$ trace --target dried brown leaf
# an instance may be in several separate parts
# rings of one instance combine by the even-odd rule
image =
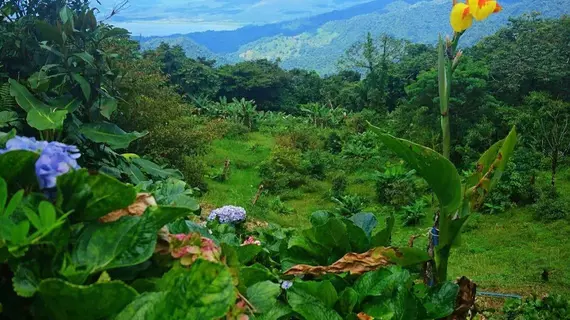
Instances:
[[[357,314],[357,318],[360,320],[371,320],[375,319],[373,317],[368,315],[363,312],[361,312]]]
[[[157,204],[154,198],[151,194],[147,193],[138,193],[134,203],[126,208],[114,211],[98,219],[100,222],[107,223],[115,221],[119,219],[124,216],[141,216],[149,206],[156,206]]]
[[[390,247],[378,247],[361,254],[355,253],[348,253],[330,266],[320,266],[298,265],[294,266],[285,272],[285,275],[303,275],[308,274],[317,276],[331,273],[336,274],[348,272],[352,274],[362,274],[366,272],[371,271],[393,264],[390,257],[394,256],[399,257],[403,255],[396,248]]]
[[[456,308],[452,315],[448,317],[448,319],[457,320],[463,320],[468,319],[469,315],[475,306],[476,292],[477,285],[473,282],[467,278],[463,276],[456,281],[459,287],[458,295],[456,301]]]

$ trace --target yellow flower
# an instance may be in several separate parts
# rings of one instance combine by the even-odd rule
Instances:
[[[455,32],[460,32],[465,30],[469,28],[472,24],[473,17],[470,11],[470,6],[464,3],[456,3],[453,7],[450,16],[450,22],[452,27]]]
[[[480,21],[485,19],[489,17],[492,13],[501,11],[501,7],[496,1],[486,0],[468,0],[469,7],[471,15],[477,20]]]

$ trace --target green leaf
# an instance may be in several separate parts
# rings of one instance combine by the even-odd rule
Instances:
[[[71,76],[79,85],[82,91],[85,98],[85,100],[89,100],[91,96],[91,86],[87,80],[81,75],[78,73],[73,73]]]
[[[41,222],[42,226],[46,228],[51,226],[56,223],[57,218],[55,209],[52,204],[46,201],[42,201],[39,205],[39,215]]]
[[[63,122],[67,114],[67,110],[57,110],[40,101],[35,97],[22,85],[15,80],[9,78],[10,88],[10,93],[16,100],[19,106],[28,113],[26,119],[29,125],[39,130],[59,129],[63,126]]]
[[[288,306],[281,304],[277,304],[270,310],[266,313],[260,315],[255,318],[257,320],[273,320],[286,319],[290,319],[293,312],[291,308]]]
[[[311,281],[295,282],[293,287],[303,291],[310,294],[324,304],[327,308],[333,308],[338,299],[337,292],[333,285],[330,281],[326,280],[321,282],[315,281]]]
[[[366,302],[363,307],[363,311],[370,316],[381,319],[406,320],[413,319],[423,319],[419,310],[419,301],[412,295],[408,289],[400,285],[395,291],[391,297],[375,297]]]
[[[44,92],[48,90],[49,88],[50,79],[47,74],[43,71],[40,71],[33,74],[28,78],[28,82],[31,88],[32,89],[36,92]]]
[[[139,296],[122,310],[113,320],[142,320],[161,319],[161,315],[158,306],[162,303],[164,303],[167,292],[151,292],[147,293],[144,293]]]
[[[240,263],[244,265],[248,263],[254,259],[262,250],[262,247],[254,244],[252,245],[248,245],[240,246],[236,248]]]
[[[444,318],[452,314],[455,309],[456,300],[459,291],[459,287],[457,284],[450,282],[445,282],[429,289],[428,295],[424,301],[424,306],[427,311],[429,319],[435,319]]]
[[[16,131],[15,129],[11,129],[10,131],[6,133],[4,132],[0,132],[0,148],[5,148],[7,142],[11,139],[15,137],[17,132]]]
[[[281,294],[281,289],[279,284],[268,281],[263,281],[255,284],[247,289],[247,297],[249,301],[255,308],[257,312],[261,313],[265,313],[270,311],[277,303],[277,297]]]
[[[3,216],[4,212],[4,209],[6,205],[8,196],[8,192],[7,185],[4,179],[0,178],[0,216]]]
[[[304,320],[341,320],[342,318],[337,312],[333,310],[329,300],[327,299],[323,303],[323,299],[314,294],[314,290],[308,290],[307,286],[299,286],[300,282],[296,282],[287,292],[287,299],[289,304],[295,312],[301,315]],[[329,281],[324,281],[329,285],[323,285],[323,289],[328,291],[333,290],[335,295],[337,295]]]
[[[345,315],[352,313],[359,301],[359,296],[357,292],[353,289],[349,287],[342,291],[339,298],[339,307],[342,314]]]
[[[310,219],[311,225],[315,227],[323,225],[333,216],[328,212],[326,211],[316,211],[311,214]]]
[[[11,231],[10,240],[15,246],[21,246],[26,244],[27,242],[27,238],[30,228],[30,223],[27,221],[21,221],[21,222],[17,224],[13,227]]]
[[[362,212],[354,215],[349,219],[354,223],[354,224],[360,228],[366,233],[367,237],[371,237],[372,233],[373,229],[374,230],[378,223],[377,219],[374,214],[370,213]]]
[[[374,271],[368,272],[358,278],[353,287],[353,288],[358,294],[360,302],[371,296],[380,296],[391,293],[400,286],[404,286],[411,283],[412,280],[410,274],[407,270],[396,267],[392,267],[387,269],[385,268]]]
[[[112,115],[117,109],[117,100],[113,98],[109,97],[104,97],[106,98],[101,98],[99,104],[99,109],[102,116],[109,120],[111,120],[110,119]]]
[[[391,242],[392,233],[395,222],[395,219],[392,213],[386,217],[386,225],[383,229],[373,232],[370,243],[371,247],[390,246]]]
[[[166,168],[159,165],[151,161],[145,159],[139,158],[135,158],[131,161],[137,165],[145,172],[150,175],[154,177],[161,178],[167,178],[171,177],[177,179],[182,179],[183,177],[179,170]]]
[[[403,139],[399,139],[383,132],[380,128],[370,125],[371,129],[377,134],[379,138],[386,146],[400,157],[423,178],[427,181],[429,185],[436,195],[442,208],[446,213],[453,212],[458,209],[462,199],[461,184],[461,180],[456,168],[451,162],[435,151],[428,148]]]
[[[348,219],[345,224],[347,232],[346,237],[348,238],[352,252],[357,252],[361,253],[367,251],[370,247],[370,242],[364,230],[354,224]]]
[[[74,53],[73,56],[75,56],[86,62],[86,63],[92,67],[95,67],[95,60],[93,56],[87,52],[80,52],[78,53]]]
[[[73,12],[69,7],[65,6],[60,10],[59,15],[59,16],[63,24],[69,23],[68,22],[73,24],[74,13]]]
[[[134,203],[136,196],[136,188],[126,185],[111,177],[103,174],[89,174],[88,169],[80,169],[60,176],[57,180],[58,196],[57,203],[65,212],[74,210],[72,217],[77,220],[84,221],[95,220],[113,211],[125,208]]]
[[[335,260],[342,256],[351,250],[350,243],[348,237],[346,237],[347,231],[346,225],[338,218],[330,219],[322,226],[315,227],[315,239],[319,244],[323,246],[331,249],[337,255],[331,258]]]
[[[23,198],[24,194],[24,190],[20,190],[14,194],[8,203],[4,210],[3,215],[6,217],[10,217],[12,214],[20,204]]]
[[[261,264],[257,263],[250,266],[239,267],[239,271],[240,285],[247,287],[249,287],[259,282],[269,280],[276,280],[276,278],[267,267],[266,267]]]
[[[52,319],[69,320],[79,319],[94,320],[108,318],[120,311],[135,299],[137,293],[134,289],[119,281],[114,281],[102,283],[98,283],[87,286],[75,285],[59,279],[46,279],[41,282],[39,286],[39,294],[43,301],[46,308],[50,310],[53,316]]]
[[[42,224],[40,219],[38,215],[31,209],[27,207],[24,207],[23,209],[24,213],[33,226],[37,229],[40,230],[42,229]]]
[[[0,111],[0,128],[2,128],[8,126],[13,122],[18,120],[18,115],[16,112],[12,111]]]
[[[29,298],[33,296],[38,289],[39,281],[36,275],[33,271],[22,264],[19,264],[14,275],[12,279],[14,290],[19,296]]]
[[[43,20],[39,20],[35,22],[35,29],[39,35],[37,40],[44,41],[51,41],[59,44],[63,44],[63,40],[61,31],[57,27],[50,24]]]
[[[128,147],[130,143],[148,134],[146,131],[142,133],[136,132],[127,133],[114,124],[106,122],[99,123],[90,123],[84,124],[79,131],[88,139],[97,143],[103,143],[114,149],[123,149]]]
[[[34,109],[29,111],[27,115],[26,120],[28,124],[36,129],[41,131],[46,130],[58,129],[62,128],[67,115],[67,110],[55,110],[49,111],[38,109]]]
[[[387,251],[386,254],[390,259],[390,263],[391,262],[403,267],[412,266],[418,264],[423,263],[430,260],[428,253],[424,250],[416,248],[410,247],[401,247],[397,249],[398,254],[393,254],[392,251]]]
[[[164,275],[163,279],[160,285],[163,291],[169,292],[164,299],[161,310],[160,319],[177,319],[184,320],[207,319],[218,319],[224,317],[228,310],[236,302],[236,293],[232,281],[232,277],[228,268],[223,265],[198,259],[190,269],[182,268],[174,268]]]
[[[75,266],[80,267],[89,274],[105,270],[136,265],[145,261],[151,257],[156,246],[158,230],[168,223],[189,214],[189,210],[184,208],[166,207],[150,207],[142,217],[124,217],[115,222],[103,224],[93,223],[86,226],[80,235],[72,252],[72,259]]]

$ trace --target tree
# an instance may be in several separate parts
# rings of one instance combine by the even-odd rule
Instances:
[[[565,157],[570,150],[570,103],[554,98],[547,93],[541,92],[533,92],[525,98],[525,103],[518,115],[518,120],[519,126],[530,140],[526,141],[535,148],[550,156],[551,164],[551,185],[555,187],[557,169],[560,161]]]
[[[244,98],[248,100],[254,100],[258,106],[260,110],[280,110],[282,102],[290,84],[290,75],[280,67],[277,62],[273,62],[265,60],[260,60],[241,62],[234,65],[226,65],[219,68],[219,72],[221,81],[220,96],[225,96],[229,98]]]
[[[368,33],[365,41],[353,44],[346,52],[344,56],[339,62],[340,68],[358,71],[366,76],[363,85],[365,92],[367,107],[380,111],[385,111],[386,91],[386,86],[390,69],[394,63],[400,60],[403,54],[406,43],[405,41],[396,39],[386,34],[382,35],[377,39],[373,39],[371,33]]]

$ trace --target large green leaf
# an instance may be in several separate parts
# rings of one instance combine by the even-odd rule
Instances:
[[[63,123],[68,111],[52,108],[39,100],[35,97],[22,85],[15,80],[11,79],[9,80],[10,86],[10,93],[16,100],[19,106],[27,112],[27,121],[29,125],[39,130],[60,129],[63,125]]]
[[[122,310],[113,320],[143,320],[160,319],[160,310],[156,308],[162,303],[163,303],[167,294],[166,292],[152,292],[148,293],[144,293],[139,296]]]
[[[91,97],[91,86],[87,80],[81,75],[78,73],[74,73],[71,75],[74,80],[80,87],[86,100],[89,100]]]
[[[392,233],[395,223],[395,219],[392,213],[385,218],[385,224],[384,228],[375,228],[372,232],[372,234],[370,243],[372,247],[390,246],[391,242]]]
[[[98,102],[97,100],[96,103],[100,112],[106,119],[110,120],[110,119],[112,115],[117,109],[117,100],[114,98],[110,97],[106,97],[104,98],[100,98]]]
[[[75,210],[72,217],[77,220],[86,221],[91,220],[95,220],[113,211],[125,208],[132,204],[136,198],[136,189],[104,174],[91,174],[85,169],[81,169],[61,176],[57,178],[58,197],[57,201],[59,206],[65,211]]]
[[[372,234],[373,229],[374,230],[378,223],[378,221],[375,215],[371,213],[363,212],[353,215],[350,219],[353,223],[364,231],[369,238]]]
[[[7,142],[11,139],[15,137],[17,132],[16,131],[15,129],[11,129],[10,131],[6,133],[4,132],[0,132],[0,148],[3,149],[5,148]]]
[[[184,181],[176,179],[170,178],[155,184],[156,188],[152,192],[156,199],[157,203],[164,205],[187,207],[195,212],[199,212],[200,208],[199,204],[193,196],[192,198],[192,190],[188,189],[188,185]]]
[[[9,190],[13,190],[17,188],[29,188],[30,186],[37,187],[37,179],[35,173],[35,164],[40,155],[30,151],[16,150],[18,151],[11,151],[0,155],[0,178],[4,179],[9,186]]]
[[[291,308],[288,306],[281,304],[276,304],[272,309],[267,312],[256,317],[255,319],[260,320],[273,320],[286,319],[290,319],[293,312]]]
[[[146,131],[142,133],[136,132],[127,133],[114,124],[107,122],[103,122],[99,123],[92,123],[84,124],[79,131],[88,139],[94,142],[107,144],[114,149],[123,149],[128,147],[130,143],[148,134]]]
[[[92,320],[104,319],[116,314],[135,299],[137,293],[134,289],[119,281],[114,281],[102,283],[98,283],[87,286],[75,285],[59,279],[46,279],[40,283],[38,292],[45,306],[52,314],[52,319],[65,320],[72,320],[79,319]]]
[[[354,224],[350,220],[346,220],[345,227],[346,225],[346,237],[348,238],[351,249],[349,250],[352,252],[364,252],[370,249],[370,241],[367,236],[364,230]]]
[[[389,294],[395,290],[400,286],[404,286],[412,282],[410,274],[407,270],[396,267],[392,267],[388,269],[385,268],[366,273],[359,278],[355,283],[353,289],[358,293],[360,302],[368,297],[373,296],[380,296]]]
[[[367,315],[380,319],[402,320],[417,319],[423,319],[420,309],[422,307],[419,302],[407,288],[403,286],[398,286],[394,293],[390,296],[384,297],[374,297],[365,303],[362,308]]]
[[[459,290],[459,286],[457,284],[450,282],[445,282],[429,289],[427,297],[424,300],[424,307],[426,308],[428,315],[430,319],[437,319],[444,318],[452,314],[455,308],[456,301]]]
[[[370,125],[371,129],[376,133],[383,144],[400,157],[423,178],[425,179],[438,198],[440,205],[445,212],[453,212],[459,208],[462,199],[461,184],[460,177],[454,165],[440,154],[433,150],[406,140],[397,138],[383,132],[380,128]]]
[[[190,211],[184,208],[166,207],[150,207],[142,217],[124,217],[115,222],[105,224],[93,223],[86,226],[80,235],[72,252],[72,260],[77,270],[85,270],[84,275],[110,269],[135,265],[143,262],[151,257],[156,246],[158,230],[169,222],[188,215]]]
[[[287,299],[289,304],[295,312],[301,315],[303,319],[310,320],[340,320],[343,318],[332,308],[338,298],[335,290],[330,281],[323,281],[321,285],[314,282],[304,286],[302,282],[296,282],[287,292]]]
[[[258,313],[262,313],[269,312],[277,303],[277,297],[281,294],[281,289],[279,284],[268,281],[262,281],[264,282],[259,282],[253,285],[247,289],[247,297],[249,301],[255,308]]]
[[[257,263],[250,266],[239,267],[239,271],[240,285],[247,287],[249,287],[259,282],[269,280],[276,280],[276,278],[267,267],[266,267],[261,264]]]
[[[236,300],[236,293],[232,281],[232,277],[229,269],[223,265],[206,261],[199,259],[194,263],[190,269],[180,268],[175,268],[166,273],[160,285],[161,289],[168,292],[161,306],[161,310],[160,318],[155,320],[164,319],[195,320],[198,319],[218,319],[223,317]]]
[[[132,162],[138,166],[145,172],[150,175],[154,177],[161,178],[168,178],[170,177],[178,179],[182,179],[183,177],[179,170],[174,169],[166,168],[146,159],[138,158],[134,158]]]
[[[19,296],[24,297],[31,297],[35,294],[38,289],[39,282],[38,277],[32,269],[33,266],[25,265],[24,263],[20,263],[17,268],[12,279],[14,290]]]
[[[250,244],[252,245],[248,245],[236,247],[237,254],[239,259],[240,263],[244,265],[248,263],[252,260],[263,250],[262,247],[254,244]]]
[[[340,295],[339,300],[339,306],[340,310],[343,315],[350,314],[351,314],[358,303],[359,301],[359,296],[357,292],[352,288],[348,287],[343,290]]]
[[[10,123],[11,123],[18,120],[18,115],[16,112],[12,111],[0,111],[0,128],[2,128],[10,125]]]

